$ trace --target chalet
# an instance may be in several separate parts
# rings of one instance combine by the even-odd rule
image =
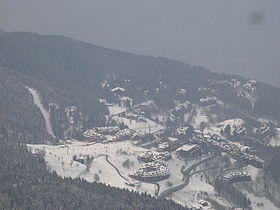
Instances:
[[[89,141],[98,142],[106,140],[106,137],[105,136],[101,134],[96,132],[95,129],[90,129],[86,131],[83,134],[84,140]]]
[[[168,152],[154,153],[156,152],[147,151],[149,152],[145,152],[139,155],[139,159],[142,161],[146,163],[148,162],[159,161],[161,160],[166,161],[171,159],[172,157],[170,153]]]
[[[176,150],[177,155],[178,155],[182,157],[191,157],[196,156],[201,154],[201,149],[199,145],[190,145],[186,144],[180,147]]]
[[[111,89],[111,92],[116,96],[122,96],[126,90],[124,88],[118,87],[114,87],[116,88]]]
[[[202,207],[209,207],[210,205],[207,201],[203,200],[199,200],[198,204],[199,203]]]
[[[94,130],[98,133],[102,134],[103,135],[111,135],[115,134],[120,131],[119,127],[115,126],[109,126],[107,127],[95,127]]]
[[[218,100],[216,96],[210,96],[212,97],[201,98],[200,101],[200,105],[205,106],[210,105],[217,104]]]
[[[240,171],[233,171],[235,172],[230,172],[226,174],[221,178],[223,182],[227,184],[231,184],[239,182],[247,181],[251,181],[251,176],[244,172]]]
[[[146,182],[155,182],[163,180],[169,178],[170,174],[170,172],[167,166],[161,161],[155,161],[149,163],[143,164],[143,166],[135,171],[132,172],[129,176],[134,179]]]
[[[182,140],[183,139],[192,137],[193,133],[193,128],[191,127],[181,127],[176,129],[174,134],[177,138]]]
[[[135,131],[129,129],[126,129],[118,131],[115,135],[115,139],[118,140],[126,140],[130,139],[134,136],[135,132]]]
[[[162,143],[158,144],[158,148],[157,149],[159,152],[168,151],[170,150],[170,144],[167,142]]]

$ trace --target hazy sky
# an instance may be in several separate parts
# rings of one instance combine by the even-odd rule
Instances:
[[[0,28],[9,31],[27,31],[48,34],[55,34],[64,35],[106,47],[122,50],[139,54],[161,56],[181,60],[194,65],[202,65],[213,71],[238,74],[274,84],[280,87],[280,0],[0,0]]]

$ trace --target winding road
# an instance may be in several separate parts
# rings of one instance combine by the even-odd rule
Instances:
[[[105,155],[106,161],[115,169],[119,176],[128,182],[130,182],[127,178],[122,175],[117,167],[111,162],[110,162],[108,158],[110,157],[107,155]]]
[[[212,155],[194,164],[184,171],[182,172],[184,176],[184,182],[181,184],[174,187],[168,189],[162,192],[159,196],[161,198],[163,198],[170,195],[175,192],[182,190],[183,188],[189,184],[191,175],[190,174],[192,170],[193,170],[200,165],[208,161],[213,158],[218,154],[214,153]]]

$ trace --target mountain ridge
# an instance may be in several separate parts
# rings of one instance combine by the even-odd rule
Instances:
[[[83,115],[83,126],[85,130],[94,126],[101,126],[105,124],[105,116],[108,112],[107,108],[100,103],[99,99],[104,97],[111,102],[117,102],[116,97],[111,93],[111,88],[120,87],[126,89],[126,95],[132,98],[137,103],[147,99],[152,99],[161,108],[168,109],[174,106],[174,101],[178,100],[189,101],[193,103],[198,103],[202,97],[213,95],[226,104],[230,105],[233,113],[240,114],[245,117],[254,114],[265,118],[268,117],[280,122],[280,89],[258,82],[251,84],[246,81],[252,81],[236,75],[230,75],[212,72],[202,67],[192,66],[183,62],[157,57],[137,55],[101,47],[62,36],[50,35],[41,35],[25,32],[10,32],[0,37],[0,65],[18,75],[24,84],[39,91],[42,96],[42,101],[46,107],[53,103],[57,104],[63,109],[67,106],[77,106]],[[213,90],[216,94],[200,92],[199,88]],[[182,89],[188,92],[182,96],[177,92]],[[100,85],[104,83],[108,84],[105,88]],[[59,132],[63,133],[64,128]]]

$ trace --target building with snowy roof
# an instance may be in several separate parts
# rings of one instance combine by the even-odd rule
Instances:
[[[231,184],[239,182],[247,181],[251,181],[251,176],[246,173],[247,172],[239,171],[232,171],[234,172],[229,172],[224,175],[221,179],[224,183],[229,184]]]
[[[201,149],[199,145],[197,145],[193,144],[193,145],[186,144],[181,146],[176,150],[176,154],[182,157],[192,157],[197,155],[201,155]]]
[[[170,172],[168,168],[163,162],[164,161],[153,161],[155,162],[144,163],[142,167],[132,172],[129,176],[134,179],[146,182],[154,182],[169,178],[170,174]]]
[[[106,140],[106,137],[105,136],[101,134],[96,132],[95,129],[90,129],[86,131],[83,134],[84,140],[89,141],[93,141],[97,142]]]

